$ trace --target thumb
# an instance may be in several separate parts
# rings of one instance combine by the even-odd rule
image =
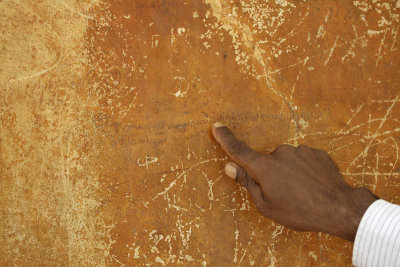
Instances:
[[[256,204],[256,206],[260,208],[261,206],[265,204],[264,202],[265,197],[259,184],[253,179],[252,178],[245,169],[232,162],[229,162],[229,163],[225,165],[224,172],[225,170],[226,175],[232,178],[242,186],[248,190]]]
[[[256,160],[256,159],[260,157],[260,154],[249,147],[243,142],[236,138],[236,136],[232,133],[230,129],[221,123],[217,122],[213,124],[212,131],[213,135],[217,141],[228,155],[236,162],[240,165],[245,168],[250,168]]]

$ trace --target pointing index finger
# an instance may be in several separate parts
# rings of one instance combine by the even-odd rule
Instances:
[[[249,168],[260,155],[260,154],[249,147],[243,142],[236,137],[231,131],[230,129],[220,122],[213,123],[212,132],[214,137],[228,155],[235,161],[240,165],[245,168]]]

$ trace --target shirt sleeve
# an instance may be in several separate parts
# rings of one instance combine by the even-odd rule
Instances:
[[[355,266],[364,267],[373,267],[371,266],[387,267],[400,266],[400,206],[388,202],[380,199],[372,203],[368,208],[362,218],[356,234],[353,250],[353,254],[352,261]]]

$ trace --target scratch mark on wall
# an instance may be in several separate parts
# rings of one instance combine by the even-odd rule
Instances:
[[[330,50],[329,54],[325,62],[324,61],[324,65],[325,67],[328,63],[332,55],[334,50],[336,47],[338,38],[340,37],[338,36],[336,36],[336,38],[332,47]]]
[[[388,30],[387,28],[384,32],[384,35],[382,39],[381,38],[381,43],[377,54],[376,65],[377,67],[379,60],[383,59],[382,58],[382,54],[381,56],[383,46],[385,41],[386,35]]]
[[[185,170],[184,170],[178,175],[177,176],[163,191],[159,193],[154,197],[152,199],[153,201],[159,197],[159,196],[166,195],[171,188],[174,187],[181,178],[184,177],[191,171],[195,168],[202,165],[213,161],[215,162],[220,161],[225,159],[223,158],[210,158],[212,159],[207,159],[199,162],[193,165],[189,168]]]

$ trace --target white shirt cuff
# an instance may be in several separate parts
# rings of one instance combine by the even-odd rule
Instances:
[[[380,199],[372,203],[368,208],[362,218],[357,231],[354,244],[352,261],[355,266],[364,267],[376,266],[385,267],[400,266],[400,206],[388,202]]]

